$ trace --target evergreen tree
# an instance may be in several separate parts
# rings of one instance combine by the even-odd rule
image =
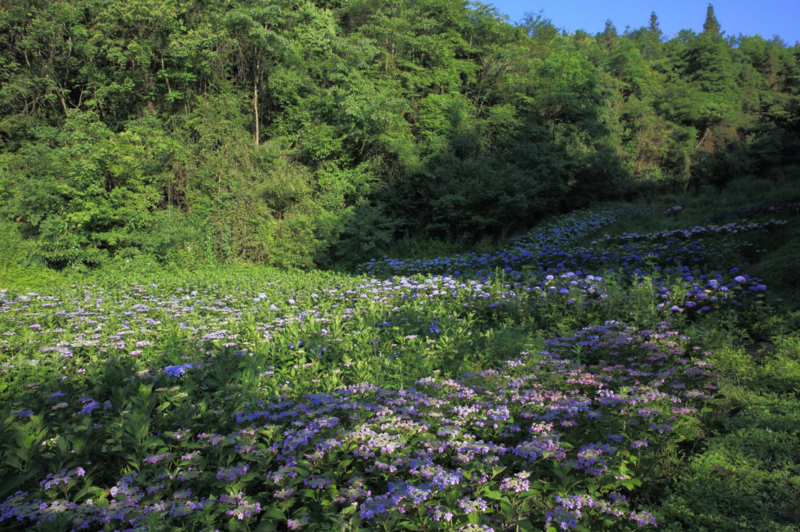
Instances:
[[[733,62],[728,44],[722,37],[719,24],[713,12],[713,6],[709,5],[703,33],[689,40],[680,52],[680,62],[682,78],[690,84],[690,90],[699,91],[690,100],[691,111],[687,109],[685,117],[690,124],[696,126],[700,131],[704,138],[708,128],[726,121],[732,121],[737,114],[739,106],[739,89],[736,84],[737,72]]]
[[[598,36],[598,40],[605,49],[609,50],[613,50],[616,46],[618,38],[618,32],[610,19],[605,22],[605,27],[603,32]]]
[[[720,35],[721,31],[720,25],[715,15],[713,4],[709,4],[707,8],[707,12],[706,19],[703,25],[704,31],[707,34]]]
[[[660,26],[657,16],[655,12],[651,12],[648,29],[650,33],[656,36],[660,40],[663,35],[662,29],[661,31]]]

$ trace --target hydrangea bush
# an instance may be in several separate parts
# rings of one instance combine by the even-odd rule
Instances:
[[[497,253],[415,261],[381,260],[365,265],[366,276],[314,273],[195,274],[191,279],[163,279],[123,285],[111,282],[55,287],[46,293],[0,292],[2,424],[0,428],[0,524],[4,529],[103,530],[626,530],[657,525],[636,495],[683,442],[699,437],[700,417],[717,386],[703,339],[686,333],[709,323],[724,324],[769,311],[764,284],[736,267],[742,241],[783,230],[779,220],[651,233],[597,235],[621,220],[650,213],[645,208],[575,213],[542,227]]]

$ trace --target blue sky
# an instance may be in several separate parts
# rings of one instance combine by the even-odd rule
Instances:
[[[513,22],[519,21],[526,12],[537,13],[542,10],[545,17],[551,19],[555,26],[572,31],[582,29],[592,34],[602,31],[606,20],[611,20],[621,34],[627,25],[637,28],[648,24],[650,13],[654,10],[659,18],[661,28],[667,37],[673,37],[682,29],[691,29],[697,32],[702,31],[708,0],[618,0],[607,2],[596,0],[497,0],[490,3]],[[718,0],[713,2],[716,15],[726,35],[760,35],[768,39],[778,35],[790,45],[800,40],[800,0]]]

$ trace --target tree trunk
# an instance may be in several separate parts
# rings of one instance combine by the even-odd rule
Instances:
[[[257,80],[254,83],[254,95],[253,99],[255,122],[255,145],[259,147],[259,125],[258,102],[258,95]]]
[[[710,127],[707,127],[705,131],[703,136],[700,141],[695,148],[695,149],[699,149],[700,147],[705,141],[710,131]]]
[[[171,89],[170,82],[166,73],[163,55],[163,52],[160,59],[161,67],[169,94],[171,94]]]

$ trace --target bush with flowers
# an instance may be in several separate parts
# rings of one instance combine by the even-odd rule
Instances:
[[[783,231],[783,220],[748,221],[639,234],[606,234],[620,220],[651,215],[650,209],[628,208],[574,213],[541,227],[496,253],[459,255],[423,261],[377,260],[364,265],[362,276],[323,272],[281,273],[271,270],[199,273],[180,278],[150,278],[124,284],[100,278],[94,284],[56,285],[36,293],[0,289],[1,363],[0,527],[4,529],[113,530],[546,530],[630,530],[657,525],[642,494],[659,486],[689,444],[703,435],[703,415],[709,413],[720,381],[703,338],[709,326],[743,327],[774,311],[763,282],[745,273],[736,244],[753,236]]]

